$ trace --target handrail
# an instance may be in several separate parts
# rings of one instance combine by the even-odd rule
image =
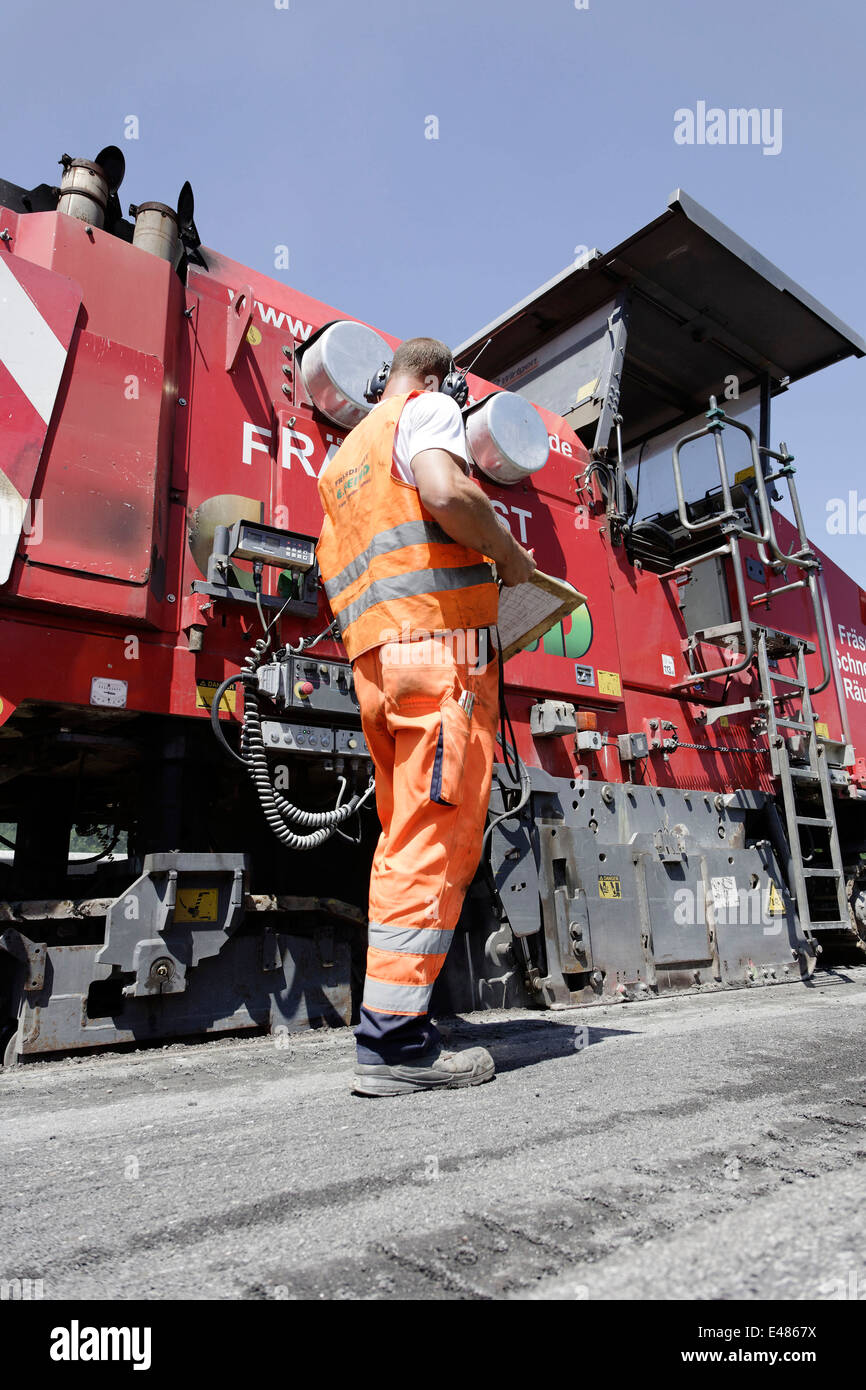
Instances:
[[[730,533],[727,544],[709,554],[731,554],[740,626],[743,633],[743,658],[731,666],[696,674],[677,684],[679,688],[741,671],[751,664],[754,648],[749,611],[755,604],[768,603],[773,596],[800,588],[808,588],[822,666],[822,678],[819,684],[810,688],[810,695],[818,694],[828,686],[832,674],[826,625],[817,585],[821,565],[808,540],[798,494],[793,479],[792,457],[783,441],[778,452],[759,444],[750,426],[725,414],[711,395],[706,425],[677,441],[671,450],[679,520],[686,532],[699,533],[716,527]],[[680,458],[683,447],[709,434],[713,434],[721,489],[723,508],[701,521],[692,521],[688,515]],[[744,524],[742,511],[734,508],[722,435],[727,424],[747,435],[752,458],[755,486],[753,497],[746,494],[751,531]],[[769,569],[782,570],[791,563],[803,572],[803,578],[758,596],[750,602],[746,599],[742,560],[739,544],[744,539],[755,541],[760,559]],[[777,537],[763,469],[762,456],[777,460],[779,468],[772,478],[784,478],[788,485],[800,549],[782,550]],[[752,500],[757,503],[758,515],[756,520]]]
[[[743,635],[743,657],[737,662],[709,671],[699,672],[679,682],[673,688],[678,689],[720,677],[727,678],[745,669],[752,663],[754,647],[750,622],[748,618],[744,576],[738,536],[732,532],[729,538],[728,545],[721,550],[727,549],[732,561],[738,605],[740,613],[740,623]]]
[[[761,510],[762,532],[750,532],[743,527],[740,515],[733,505],[727,466],[721,434],[725,423],[738,424],[728,418],[717,405],[715,397],[710,397],[710,408],[706,413],[709,424],[677,441],[672,450],[672,460],[680,524],[688,531],[694,533],[718,527],[724,521],[735,521],[742,537],[763,544],[770,541],[772,527],[765,510]],[[713,434],[724,508],[702,521],[691,521],[688,516],[680,462],[680,453],[684,446],[708,435]],[[755,437],[747,430],[753,441]]]

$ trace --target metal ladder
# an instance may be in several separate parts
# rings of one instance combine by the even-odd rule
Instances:
[[[780,781],[790,851],[787,873],[791,894],[795,899],[801,926],[808,933],[856,936],[850,920],[844,871],[830,777],[824,748],[815,731],[815,719],[805,666],[805,652],[813,647],[804,639],[772,632],[775,645],[772,655],[796,658],[797,676],[788,675],[770,667],[769,629],[756,624],[753,629],[772,771]],[[825,836],[825,843],[816,847],[821,865],[812,864],[804,855],[800,829]],[[820,795],[821,815],[802,814],[800,788],[817,787]],[[794,731],[802,741],[803,752],[794,756],[786,730]],[[799,707],[791,714],[777,714],[777,705],[786,700]],[[821,895],[821,886],[833,889]],[[785,685],[786,691],[777,690],[776,685]]]
[[[759,445],[752,429],[725,414],[711,396],[706,425],[678,440],[673,449],[672,458],[680,524],[687,534],[707,533],[711,548],[661,578],[672,577],[715,555],[731,560],[738,616],[733,622],[693,633],[688,645],[690,660],[698,639],[740,648],[740,659],[711,671],[696,669],[676,687],[683,690],[758,667],[760,700],[715,707],[707,716],[708,725],[724,714],[755,712],[765,717],[772,771],[781,786],[789,849],[787,871],[789,885],[805,935],[823,934],[861,943],[849,911],[837,822],[825,750],[816,733],[811,696],[824,690],[832,679],[829,637],[818,587],[819,561],[808,540],[794,480],[793,458],[783,443],[778,452]],[[822,673],[818,683],[810,688],[804,657],[816,648],[805,639],[756,624],[750,610],[780,594],[801,590],[811,605]],[[689,516],[680,460],[682,448],[708,434],[714,438],[719,474],[719,507],[701,521]],[[729,426],[746,435],[751,450],[754,497],[747,507],[748,521],[734,504],[722,435]],[[787,484],[798,536],[791,552],[780,547],[766,486],[777,481]],[[768,573],[781,574],[785,581],[747,601],[740,544],[743,539],[752,540]],[[798,804],[807,788],[820,792],[821,815],[805,815]],[[806,862],[800,831],[825,836],[825,844],[810,847],[822,863]],[[778,657],[796,659],[797,676],[771,669],[770,660]],[[801,735],[803,752],[793,753],[786,729]],[[777,706],[786,699],[798,706],[793,716],[777,714]],[[787,567],[792,565],[800,577],[788,582]],[[787,686],[787,694],[775,686]]]

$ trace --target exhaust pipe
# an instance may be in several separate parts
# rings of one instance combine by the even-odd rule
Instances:
[[[97,163],[84,159],[73,159],[65,154],[60,161],[63,167],[60,196],[57,206],[58,211],[101,229],[104,225],[105,211],[109,195],[109,185],[105,173]]]
[[[100,229],[104,228],[106,208],[123,179],[125,170],[124,156],[117,146],[108,146],[101,150],[94,161],[63,155],[59,162],[64,167],[57,210]]]
[[[130,205],[129,214],[135,218],[133,241],[134,246],[169,262],[174,268],[178,264],[182,250],[180,238],[178,215],[171,207],[158,202],[149,202],[139,205]]]

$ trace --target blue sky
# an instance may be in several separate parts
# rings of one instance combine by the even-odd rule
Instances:
[[[607,249],[662,212],[672,189],[682,187],[861,334],[866,333],[866,291],[862,268],[866,206],[862,151],[866,143],[863,60],[866,18],[850,0],[729,0],[714,5],[688,0],[591,0],[579,11],[572,0],[293,0],[282,10],[271,0],[152,0],[146,5],[46,0],[0,18],[5,80],[0,116],[1,175],[24,185],[55,181],[61,152],[92,157],[107,142],[121,145],[128,161],[122,201],[174,201],[185,178],[193,183],[198,228],[206,244],[398,336],[430,333],[457,344],[568,264],[580,244]],[[831,368],[794,387],[775,407],[774,442],[783,436],[795,454],[808,527],[815,541],[866,588],[866,535],[827,535],[827,501],[855,489],[866,504],[863,453],[866,359]],[[756,146],[684,146],[674,143],[674,111],[703,100],[710,106],[782,108],[782,150],[768,157]],[[289,270],[274,271],[274,247],[289,246]],[[124,140],[124,118],[138,116],[139,139]],[[439,139],[425,139],[425,117],[438,117]]]

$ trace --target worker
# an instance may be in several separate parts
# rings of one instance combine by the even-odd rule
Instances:
[[[489,561],[506,587],[528,581],[536,566],[532,554],[518,544],[470,475],[461,410],[447,390],[460,381],[447,346],[434,338],[414,338],[398,346],[380,400],[334,455],[317,482],[325,518],[317,549],[320,572],[353,669],[364,734],[375,767],[377,808],[382,828],[371,869],[367,961],[353,1091],[365,1097],[477,1085],[494,1077],[494,1060],[483,1047],[447,1052],[429,1013],[430,994],[446,958],[465,894],[480,859],[489,794],[498,710],[498,660],[494,640],[499,591]]]

